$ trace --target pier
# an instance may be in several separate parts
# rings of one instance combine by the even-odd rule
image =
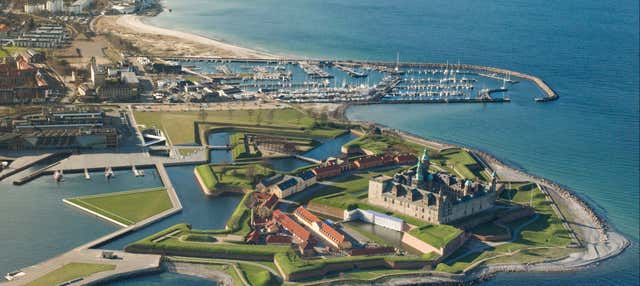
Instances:
[[[122,277],[152,273],[161,271],[161,255],[141,254],[128,253],[121,251],[108,251],[113,253],[118,259],[109,259],[102,256],[104,250],[98,249],[93,249],[131,232],[144,227],[157,221],[181,211],[182,211],[182,206],[180,201],[163,164],[161,163],[154,163],[155,167],[168,194],[172,204],[172,208],[155,215],[132,225],[125,227],[52,258],[32,266],[20,269],[26,275],[14,280],[7,282],[2,285],[12,286],[23,285],[35,280],[69,263],[75,262],[101,264],[111,264],[117,267],[113,270],[99,272],[86,277],[82,277],[82,285],[91,285],[103,283]]]
[[[536,84],[547,96],[535,98],[535,102],[549,102],[559,99],[558,94],[545,82],[541,79],[535,76],[523,73],[505,69],[492,67],[464,64],[432,63],[406,62],[363,61],[347,61],[315,60],[312,62],[325,62],[329,64],[345,66],[361,66],[365,68],[377,70],[392,75],[400,75],[406,72],[398,68],[417,69],[434,69],[438,70],[453,69],[463,71],[472,71],[477,75],[501,80],[512,83],[518,82],[510,79],[512,77],[529,80]],[[291,58],[292,59],[252,59],[230,58],[184,57],[172,57],[167,60],[180,61],[219,62],[238,61],[265,64],[265,63],[278,64],[285,63],[289,64],[305,62],[304,63],[310,62],[308,60]],[[461,72],[462,75],[467,72]],[[436,101],[439,102],[447,102],[445,101]]]
[[[361,72],[359,72],[350,67],[338,64],[336,64],[335,67],[343,71],[347,72],[350,76],[355,77],[365,77],[369,76],[365,73]]]

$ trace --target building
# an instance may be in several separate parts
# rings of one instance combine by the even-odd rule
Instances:
[[[392,211],[408,215],[433,224],[449,223],[478,213],[492,208],[497,197],[497,187],[495,173],[489,185],[458,178],[445,172],[429,173],[428,167],[430,162],[426,150],[415,168],[397,174],[393,177],[381,175],[374,177],[369,181],[368,198],[370,203]]]
[[[275,210],[272,215],[272,220],[273,218],[274,223],[280,226],[287,231],[292,234],[292,235],[298,244],[302,244],[307,245],[311,237],[311,233],[302,226],[296,222],[287,215],[279,210]]]
[[[91,57],[89,67],[91,81],[92,83],[95,87],[102,86],[105,84],[106,74],[107,73],[106,69],[102,66],[97,65],[95,57]]]
[[[31,63],[44,63],[46,60],[46,56],[45,52],[41,51],[37,51],[32,49],[29,49],[25,52],[27,53],[28,61]]]
[[[304,171],[296,175],[302,180],[303,187],[302,185],[302,190],[303,190],[313,185],[317,182],[316,175],[311,171]]]
[[[405,224],[403,220],[399,218],[395,217],[371,210],[366,210],[356,209],[351,211],[345,210],[344,215],[344,221],[350,221],[357,220],[368,223],[381,226],[389,229],[397,231],[401,231],[405,230]]]
[[[48,81],[52,80],[46,73],[32,66],[23,56],[19,55],[16,58],[8,57],[0,60],[0,104],[17,104],[40,103],[47,101],[50,89]]]
[[[385,154],[379,155],[371,155],[362,157],[357,159],[353,161],[353,164],[356,169],[361,170],[370,168],[395,164],[395,160],[391,155]]]
[[[45,4],[40,3],[40,4],[37,3],[33,4],[25,3],[24,6],[24,12],[27,14],[31,14],[40,13],[46,10]]]
[[[118,142],[118,135],[116,129],[105,125],[105,112],[92,108],[83,109],[71,108],[53,108],[42,112],[26,115],[12,121],[12,135],[14,135],[10,144],[4,144],[9,148],[18,150],[25,149],[92,148],[112,148],[117,146]]]
[[[303,207],[301,206],[294,211],[294,216],[301,221],[331,245],[338,249],[346,249],[351,248],[351,242],[342,234],[326,223],[322,222],[319,218]]]
[[[71,14],[80,14],[93,3],[93,0],[78,0],[74,2],[67,8],[67,12]]]
[[[316,176],[316,180],[321,180],[326,178],[330,178],[340,176],[344,172],[349,170],[349,164],[344,163],[332,162],[328,162],[323,165],[316,167],[311,170]]]
[[[297,177],[291,176],[286,176],[284,180],[274,186],[270,191],[279,198],[284,198],[295,193],[302,191],[304,188],[303,180]]]
[[[41,26],[32,31],[26,32],[14,40],[14,45],[19,47],[40,48],[60,48],[70,43],[70,38],[65,27],[59,26]]]
[[[54,14],[64,12],[64,4],[63,0],[50,0],[46,2],[46,11],[47,11]]]
[[[274,194],[272,194],[268,196],[268,198],[263,201],[262,202],[262,203],[258,206],[262,208],[273,209],[278,202],[278,197]]]
[[[137,98],[140,94],[140,83],[135,73],[127,66],[120,66],[120,68],[110,69],[105,66],[96,64],[96,59],[92,57],[88,67],[91,81],[88,87],[89,90],[95,90],[96,99],[100,101],[109,101],[113,100],[120,101],[125,101]],[[86,94],[94,94],[90,92],[83,92]]]
[[[284,175],[280,174],[277,174],[270,177],[265,178],[260,181],[256,187],[256,190],[262,192],[266,192],[270,191],[271,186],[272,187],[279,182],[283,181]]]

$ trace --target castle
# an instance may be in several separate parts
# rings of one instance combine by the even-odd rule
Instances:
[[[490,184],[484,184],[478,181],[460,179],[446,172],[439,171],[435,173],[429,173],[430,160],[426,148],[416,167],[397,174],[392,177],[384,175],[375,176],[369,181],[368,198],[370,203],[392,211],[413,217],[434,224],[449,223],[478,213],[488,209],[492,208],[497,197],[497,191],[496,176],[494,171]]]

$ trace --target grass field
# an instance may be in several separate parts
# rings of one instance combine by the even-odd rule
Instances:
[[[197,131],[194,127],[194,121],[205,122],[221,125],[247,125],[259,127],[279,127],[297,129],[300,131],[306,130],[318,136],[334,136],[337,134],[335,129],[329,129],[325,130],[314,127],[314,119],[304,113],[294,109],[288,108],[284,109],[258,110],[207,111],[204,114],[198,111],[176,112],[151,112],[135,111],[134,114],[137,123],[149,127],[155,127],[164,130],[172,143],[177,144],[195,143],[195,135]]]
[[[202,179],[207,188],[211,191],[234,191],[251,190],[255,188],[253,183],[257,178],[267,176],[273,173],[271,169],[264,167],[257,163],[249,163],[251,164],[233,165],[219,166],[201,165],[196,167],[196,170]]]
[[[477,177],[488,182],[489,179],[486,173],[479,163],[465,150],[458,148],[450,148],[452,149],[447,149],[440,152],[438,157],[434,158],[431,158],[431,162],[452,174],[467,179],[473,180]]]
[[[348,148],[362,148],[377,154],[389,151],[394,151],[410,153],[419,154],[423,151],[424,147],[420,145],[401,140],[401,139],[387,135],[367,134],[343,145]]]
[[[58,285],[74,279],[88,276],[95,273],[112,270],[116,268],[116,265],[103,264],[75,263],[69,263],[25,285],[28,286],[45,286]]]
[[[143,220],[161,212],[171,208],[172,204],[166,191],[163,187],[151,189],[139,190],[115,193],[78,197],[67,199],[68,201],[110,218],[126,225],[130,225]]]
[[[250,285],[255,286],[265,286],[280,285],[280,283],[273,277],[272,273],[267,270],[257,266],[248,264],[241,263],[237,265],[243,274],[244,274],[245,278]]]
[[[533,184],[513,184],[509,192],[502,193],[503,199],[511,199],[515,202],[530,204],[535,210],[538,216],[534,221],[526,225],[518,234],[518,238],[513,242],[503,244],[480,253],[468,255],[456,261],[447,261],[438,265],[437,270],[455,273],[459,273],[472,264],[484,259],[490,259],[485,263],[499,263],[507,261],[532,262],[564,257],[575,250],[565,248],[572,242],[568,232],[563,226],[561,221],[551,207],[551,203],[539,189]],[[531,220],[530,216],[507,224],[512,230]],[[457,257],[460,253],[454,253],[449,257]]]
[[[445,246],[452,240],[462,233],[462,230],[456,228],[451,226],[445,225],[426,225],[409,231],[409,235],[410,234],[423,241],[433,246],[433,247],[440,248]]]

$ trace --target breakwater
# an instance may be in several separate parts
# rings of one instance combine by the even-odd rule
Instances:
[[[531,81],[539,87],[543,92],[547,96],[536,98],[536,102],[547,102],[559,99],[559,95],[543,80],[536,76],[516,71],[500,68],[467,64],[430,63],[412,62],[398,62],[372,61],[342,61],[320,60],[305,60],[305,62],[354,68],[352,67],[364,66],[381,69],[386,71],[395,70],[395,68],[413,68],[436,69],[454,69],[472,71],[479,73],[499,74],[509,78],[514,77]],[[190,62],[216,62],[235,61],[249,63],[272,64],[294,64],[304,59],[287,58],[275,59],[255,59],[233,58],[199,57],[182,56],[178,57],[171,57],[163,58],[164,60]],[[509,79],[510,83],[514,81]],[[436,104],[441,102],[432,102]]]

